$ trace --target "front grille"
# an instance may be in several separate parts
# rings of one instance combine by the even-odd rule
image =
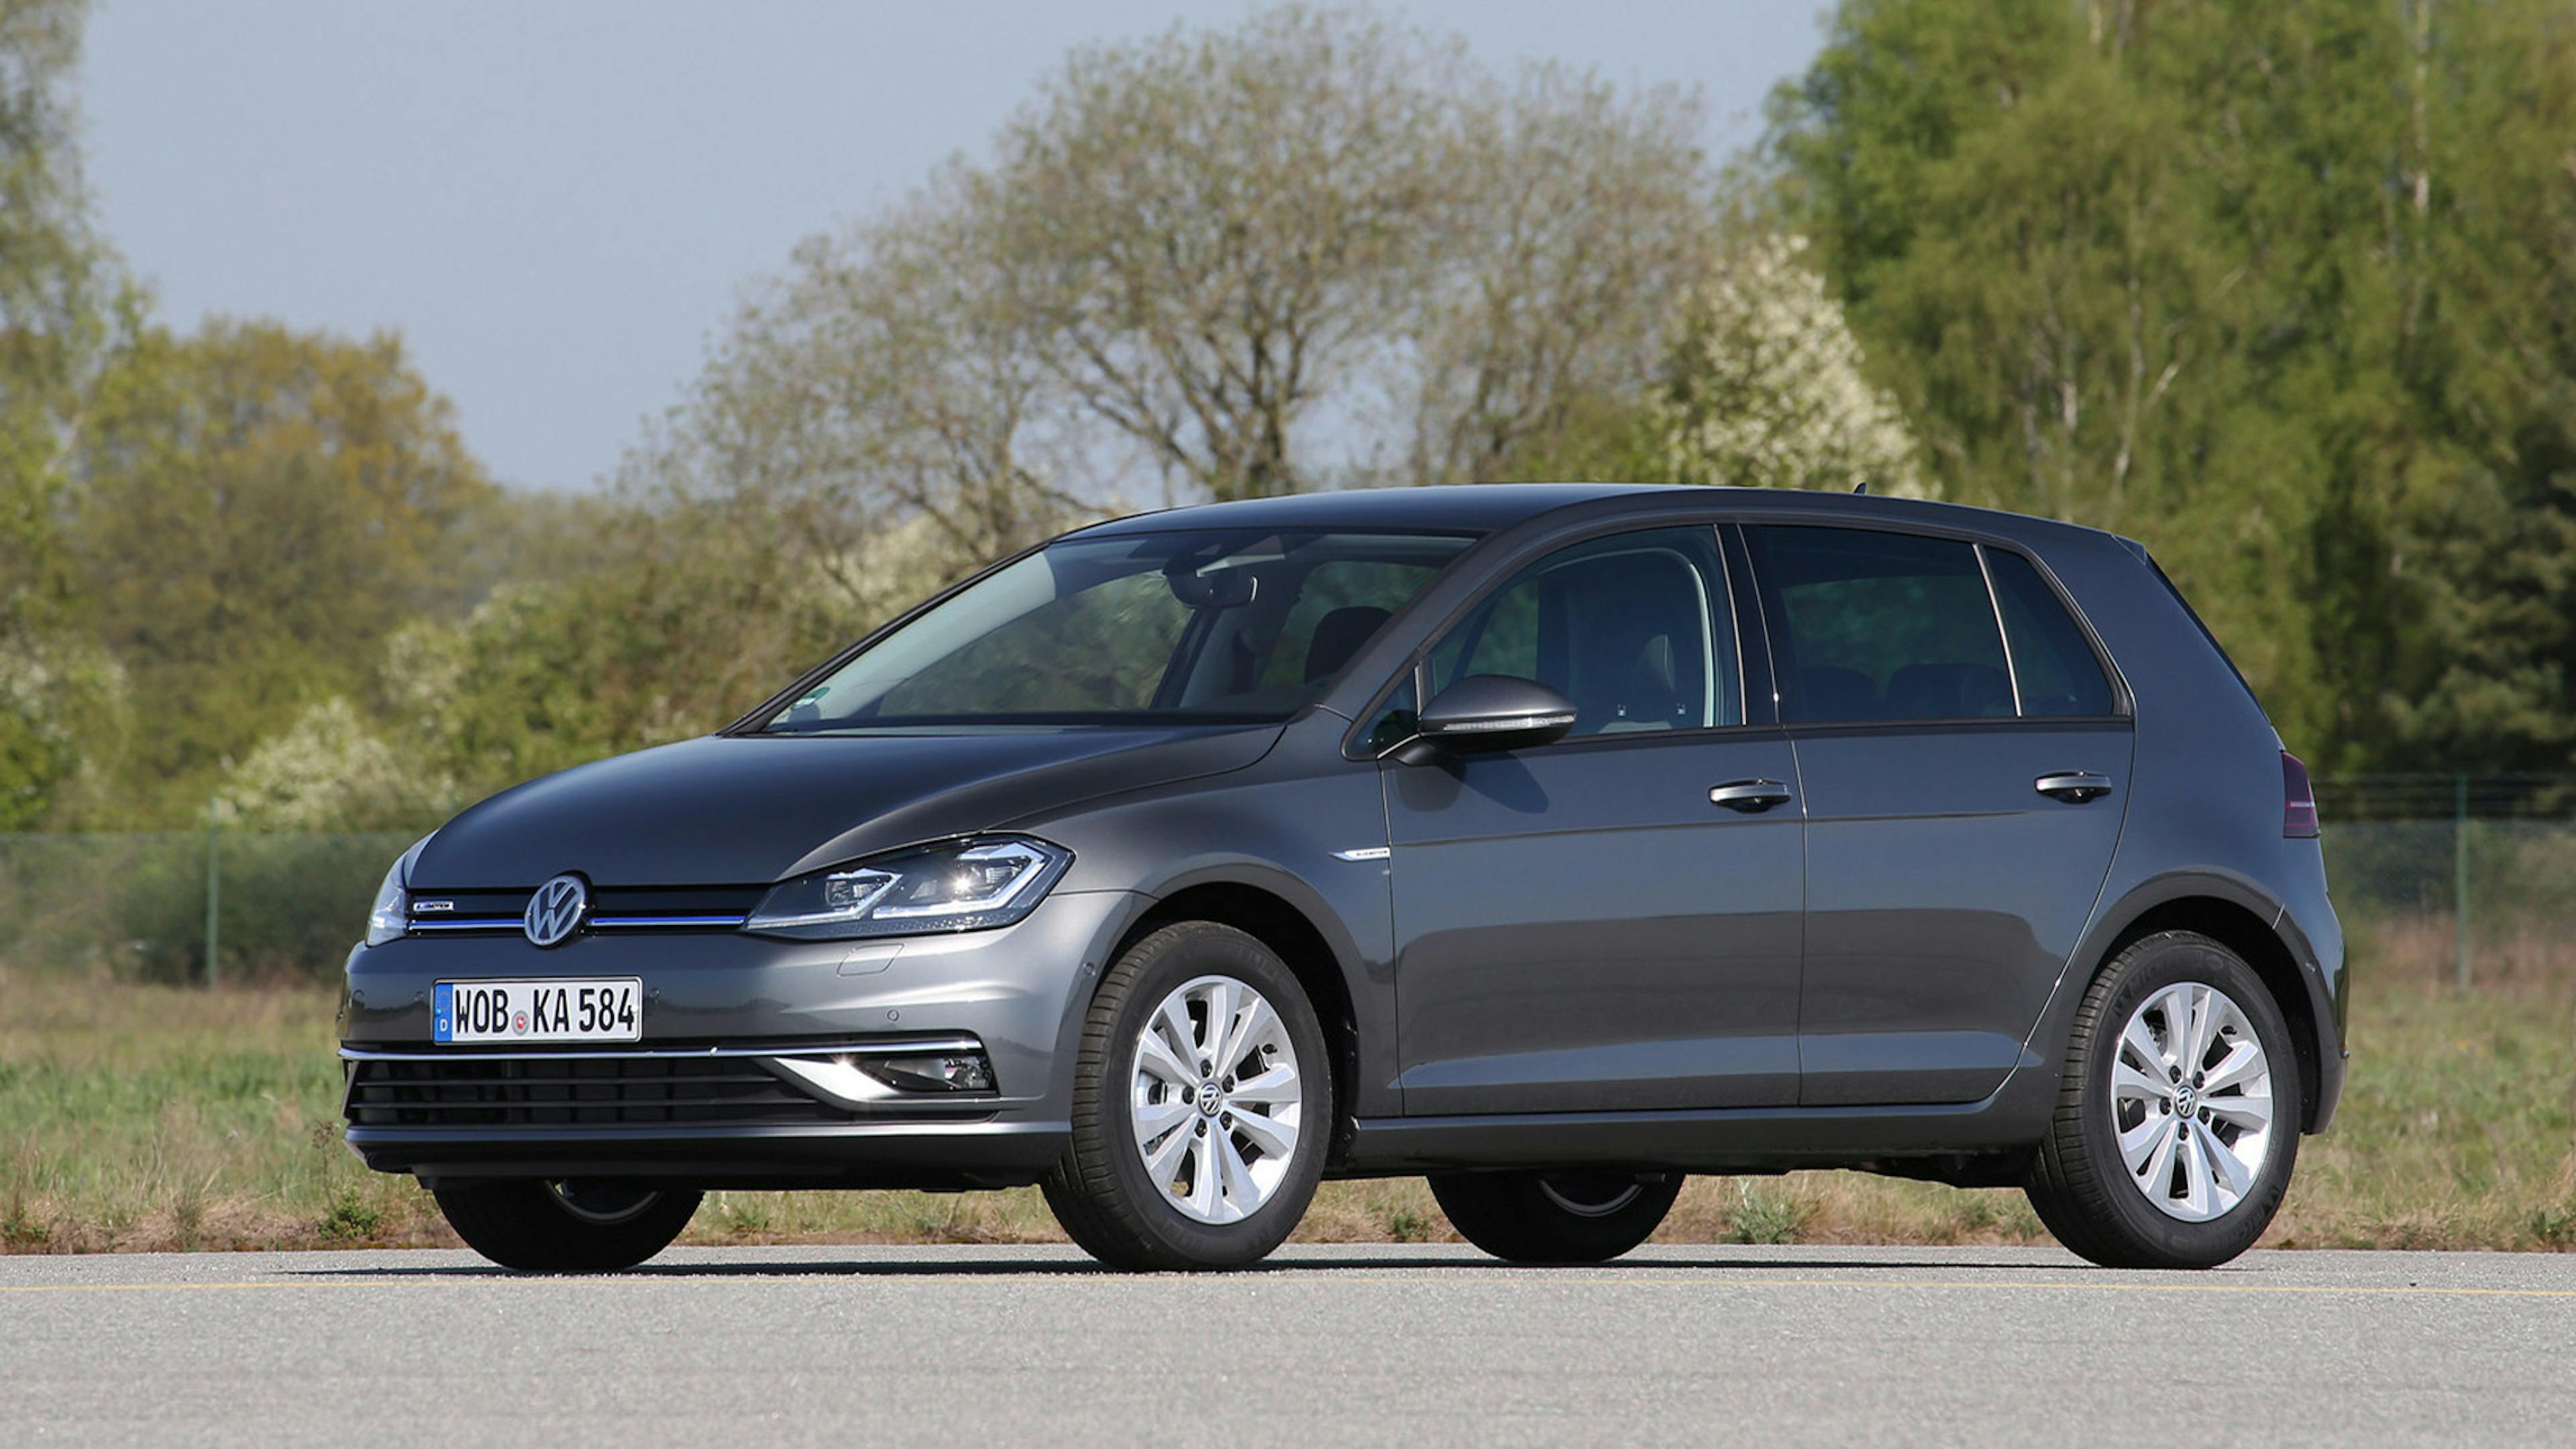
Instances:
[[[737,929],[767,892],[763,886],[659,887],[594,886],[585,930],[713,929]],[[527,888],[442,890],[416,888],[411,892],[410,927],[417,932],[517,931],[533,891]]]
[[[357,1060],[352,1062],[345,1112],[352,1125],[425,1127],[697,1124],[738,1125],[832,1123],[852,1121],[852,1115],[797,1091],[755,1063],[740,1057],[602,1056],[595,1058],[462,1057],[440,1060]]]

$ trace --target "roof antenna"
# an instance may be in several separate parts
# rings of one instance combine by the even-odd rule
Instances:
[[[1856,495],[1866,495],[1869,491],[1868,481],[1864,480],[1856,484],[1852,491]]]

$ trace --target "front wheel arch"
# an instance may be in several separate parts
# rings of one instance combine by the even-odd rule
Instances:
[[[1259,886],[1227,879],[1196,883],[1157,898],[1126,925],[1104,956],[1103,972],[1139,942],[1164,927],[1194,921],[1229,926],[1253,937],[1281,958],[1306,992],[1324,1030],[1336,1113],[1326,1155],[1328,1169],[1346,1158],[1352,1136],[1360,1076],[1359,1033],[1353,997],[1341,958],[1311,917],[1288,899]],[[1071,1014],[1078,1026],[1102,982],[1095,977]]]

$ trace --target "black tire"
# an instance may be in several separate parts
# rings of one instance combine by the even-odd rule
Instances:
[[[2205,1269],[2228,1262],[2256,1243],[2280,1207],[2295,1165],[2303,1107],[2303,1086],[2285,1021],[2270,991],[2242,959],[2210,936],[2169,930],[2140,939],[2123,950],[2092,984],[2076,1012],[2051,1128],[2035,1156],[2025,1191],[2039,1218],[2065,1247],[2100,1266],[2122,1268]],[[2122,1033],[2142,1004],[2167,987],[2186,982],[2214,987],[2234,1002],[2252,1027],[2270,1072],[2271,1130],[2252,1183],[2233,1206],[2207,1221],[2184,1221],[2158,1208],[2122,1158],[2114,1118],[2112,1077]],[[2180,1128],[2209,1135],[2211,1116],[2186,1110]]]
[[[558,1182],[511,1179],[436,1184],[431,1190],[450,1225],[471,1248],[498,1265],[520,1271],[560,1273],[607,1272],[630,1268],[655,1256],[683,1231],[703,1198],[700,1191],[585,1180]]]
[[[1331,1065],[1324,1033],[1307,994],[1284,962],[1258,939],[1215,922],[1188,922],[1161,928],[1133,946],[1107,972],[1088,1010],[1075,1067],[1071,1142],[1040,1185],[1050,1208],[1074,1242],[1105,1265],[1135,1271],[1222,1269],[1258,1262],[1288,1236],[1312,1200],[1335,1119]],[[1229,977],[1257,990],[1275,1010],[1297,1063],[1299,1129],[1280,1176],[1256,1210],[1233,1222],[1207,1223],[1189,1216],[1151,1179],[1140,1151],[1131,1101],[1131,1064],[1149,1017],[1173,991],[1207,975]]]
[[[1596,1263],[1616,1258],[1644,1242],[1667,1215],[1680,1190],[1683,1175],[1586,1172],[1495,1172],[1434,1175],[1428,1180],[1437,1202],[1459,1233],[1487,1253],[1512,1262],[1569,1264]]]

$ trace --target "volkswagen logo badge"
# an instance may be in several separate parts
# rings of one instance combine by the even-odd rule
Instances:
[[[589,908],[588,883],[579,874],[565,873],[550,879],[533,894],[523,915],[523,929],[528,941],[539,947],[552,947],[568,939],[581,927]]]

